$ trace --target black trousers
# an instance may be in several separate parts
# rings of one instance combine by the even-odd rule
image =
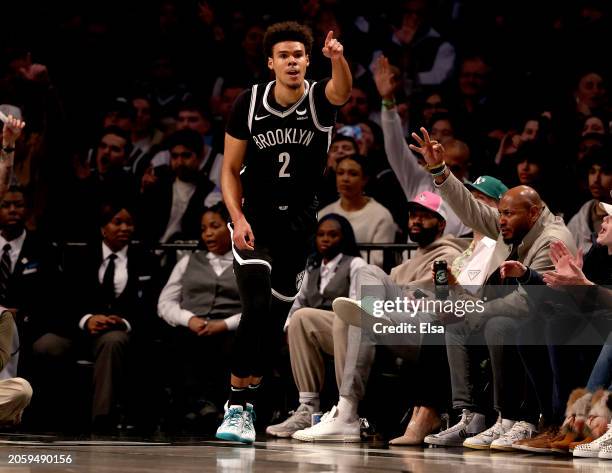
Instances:
[[[288,313],[299,289],[300,277],[305,268],[307,256],[313,250],[312,239],[316,224],[315,215],[307,211],[288,214],[278,211],[245,213],[255,236],[255,250],[238,250],[234,248],[234,269],[243,307],[241,319],[236,335],[232,365],[232,374],[241,378],[252,376],[259,377],[269,372],[272,366],[272,361],[279,352],[283,338],[282,328]]]
[[[173,329],[172,344],[172,351],[174,360],[173,381],[173,387],[180,407],[186,412],[193,408],[200,401],[204,399],[213,402],[220,411],[227,397],[227,389],[230,372],[230,363],[234,342],[235,332],[229,331],[210,336],[198,336],[186,327],[177,327]]]

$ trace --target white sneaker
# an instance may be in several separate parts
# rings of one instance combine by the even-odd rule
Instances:
[[[226,409],[223,421],[217,430],[216,435],[216,439],[231,441],[242,441],[241,438],[244,424],[243,413],[243,407],[240,405],[233,405]]]
[[[602,448],[612,445],[612,423],[608,425],[608,430],[600,437],[589,443],[583,444],[576,446],[573,450],[573,457],[590,458],[597,458]]]
[[[338,418],[338,411],[335,405],[331,410],[323,415],[319,423],[311,427],[301,430],[296,431],[292,436],[293,439],[309,442],[326,441],[349,442],[361,442],[360,431],[360,421],[358,419],[350,423],[345,423]]]
[[[500,417],[494,425],[488,429],[464,441],[463,446],[468,448],[484,450],[490,448],[492,442],[498,439],[505,434],[511,429],[515,422],[508,419],[503,419]]]
[[[599,459],[612,459],[612,443],[604,446],[600,449],[598,456]]]
[[[512,425],[512,427],[505,433],[491,443],[490,449],[494,450],[511,451],[516,450],[512,447],[512,443],[532,437],[537,434],[537,430],[536,426],[525,421],[518,421]]]
[[[342,320],[347,324],[359,327],[362,325],[362,316],[369,316],[369,314],[363,310],[362,310],[360,301],[344,297],[337,297],[332,303],[333,312]]]
[[[242,414],[243,418],[243,427],[240,438],[241,442],[250,444],[254,442],[256,437],[256,433],[254,425],[255,419],[255,414],[254,409],[252,404],[248,403],[246,405],[246,409],[244,409]]]
[[[472,412],[464,408],[459,422],[453,426],[437,434],[428,435],[424,440],[425,443],[432,445],[461,447],[467,438],[472,437],[484,431],[486,427],[485,424],[485,417],[483,414]]]
[[[286,420],[279,424],[271,425],[266,428],[266,433],[272,436],[283,438],[291,437],[293,433],[307,428],[311,426],[312,412],[306,405],[301,404],[296,411],[290,412],[290,416]]]

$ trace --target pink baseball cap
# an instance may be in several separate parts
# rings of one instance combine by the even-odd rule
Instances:
[[[409,207],[414,205],[418,205],[436,213],[443,219],[446,220],[447,218],[447,212],[446,205],[442,199],[439,195],[428,191],[423,191],[415,196],[412,200],[409,201]]]

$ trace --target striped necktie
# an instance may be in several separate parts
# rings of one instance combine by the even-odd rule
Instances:
[[[2,256],[0,260],[0,297],[2,301],[6,301],[8,294],[8,284],[11,273],[11,261],[10,257],[11,245],[7,242],[3,247],[3,251]]]

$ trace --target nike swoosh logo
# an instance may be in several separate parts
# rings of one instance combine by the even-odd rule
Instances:
[[[257,121],[261,120],[270,116],[270,114],[266,114],[268,115],[260,116],[255,115],[255,117],[254,117],[256,121]]]
[[[307,110],[305,109],[301,110],[303,111],[297,110],[296,109],[296,113],[301,116],[306,114],[307,112]]]

